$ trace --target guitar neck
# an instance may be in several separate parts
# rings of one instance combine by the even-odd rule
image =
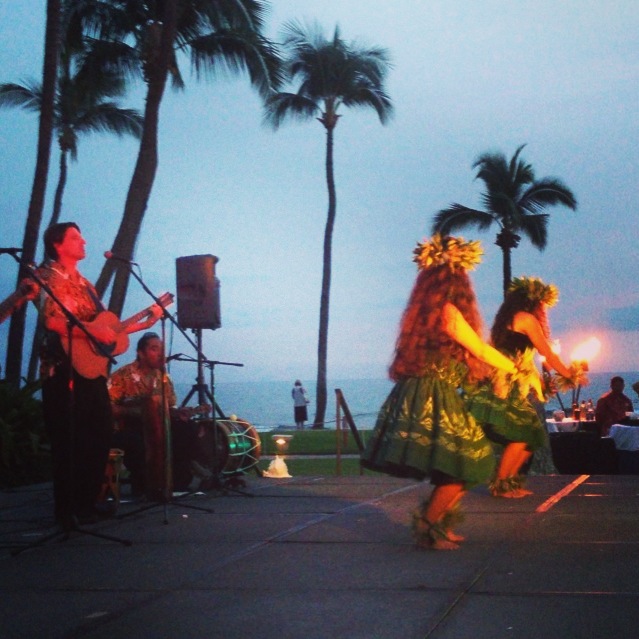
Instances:
[[[136,323],[140,320],[149,315],[152,307],[149,307],[139,312],[125,320],[121,322],[121,329],[124,330],[129,326]],[[160,306],[164,308],[172,303],[173,296],[169,293],[165,293],[159,298]]]
[[[121,329],[125,329],[129,326],[134,324],[150,314],[150,308],[146,308],[125,320],[121,323]]]

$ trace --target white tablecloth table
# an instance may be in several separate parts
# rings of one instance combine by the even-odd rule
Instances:
[[[548,433],[569,432],[574,432],[578,430],[579,422],[574,421],[566,419],[567,420],[557,421],[553,419],[546,419],[546,429]]]
[[[639,427],[635,426],[627,426],[619,424],[615,424],[611,426],[609,436],[613,439],[617,450],[634,451],[639,450]]]

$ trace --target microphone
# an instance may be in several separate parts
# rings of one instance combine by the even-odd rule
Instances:
[[[110,251],[105,251],[103,256],[107,259],[111,259],[132,265],[138,265],[138,263],[134,261],[125,258],[117,255]]]
[[[183,354],[181,353],[175,353],[177,354],[173,354],[165,358],[165,362],[169,362],[176,359],[183,357]]]
[[[0,248],[0,254],[6,254],[15,255],[18,253],[24,252],[22,248]]]

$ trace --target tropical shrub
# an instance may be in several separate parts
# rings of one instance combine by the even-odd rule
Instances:
[[[44,426],[41,401],[37,396],[40,389],[40,382],[30,383],[18,389],[6,382],[0,380],[0,488],[6,488],[32,484],[50,480],[51,476],[50,444]]]

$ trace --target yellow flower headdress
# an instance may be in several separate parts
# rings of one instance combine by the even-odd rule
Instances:
[[[413,261],[417,263],[419,269],[423,269],[446,265],[452,270],[458,269],[471,270],[480,262],[483,252],[479,241],[466,241],[461,237],[443,236],[436,234],[429,240],[425,240],[417,245],[413,252],[414,254]]]
[[[530,277],[523,277],[519,278],[514,278],[509,286],[508,291],[511,292],[519,290],[524,290],[528,300],[544,303],[547,307],[552,307],[557,303],[559,295],[558,290],[553,284],[546,284],[538,278]]]

